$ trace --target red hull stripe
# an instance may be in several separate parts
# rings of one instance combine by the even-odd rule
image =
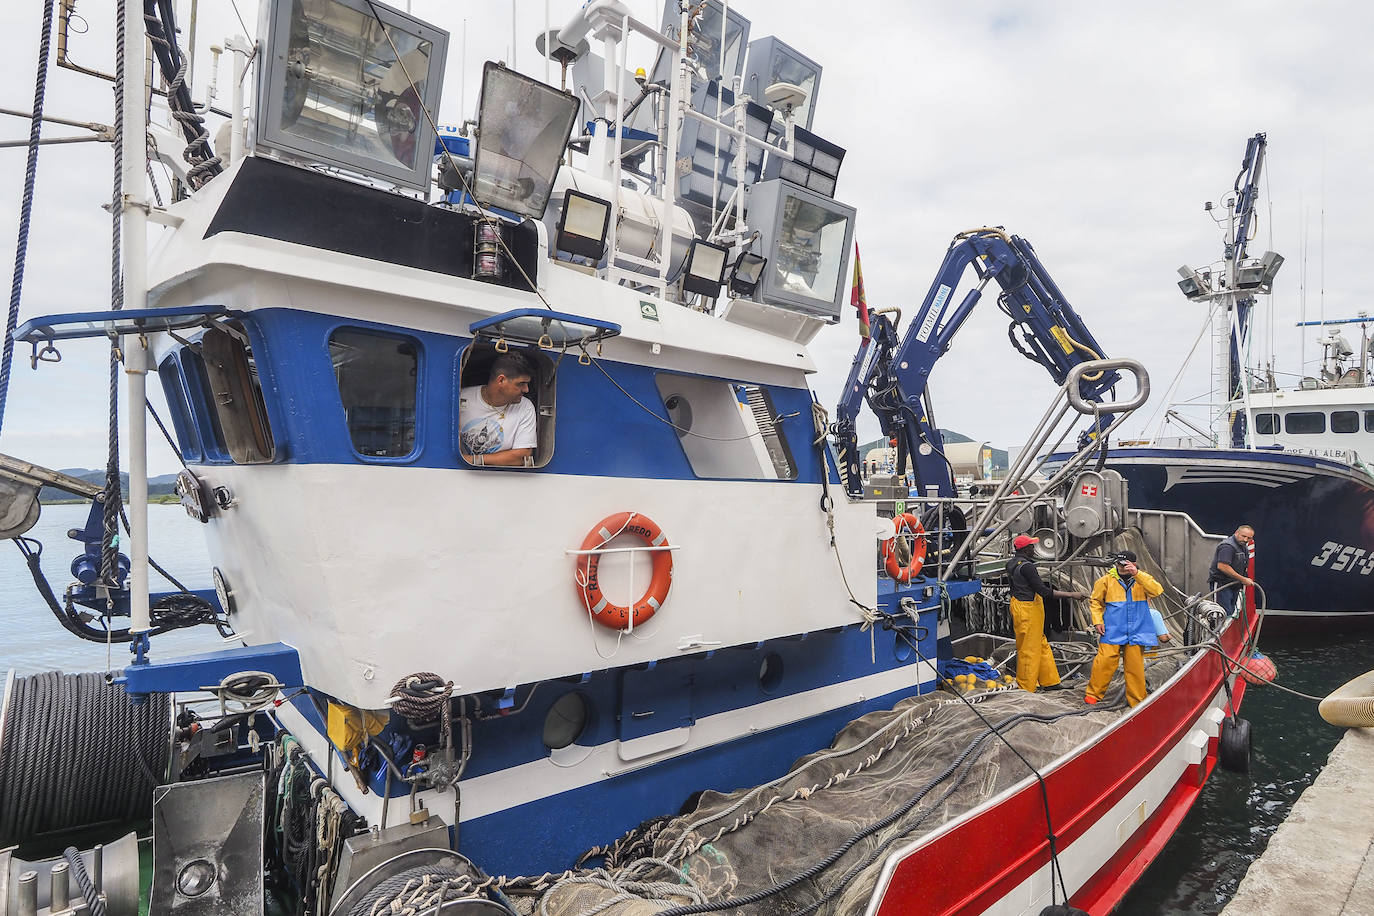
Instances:
[[[901,855],[882,894],[879,916],[909,916],[913,914],[979,914],[996,904],[1050,862],[1040,787],[1030,778],[1017,791]],[[1151,697],[1128,716],[1115,723],[1082,752],[1043,772],[1060,855],[1143,780],[1192,730],[1221,688],[1226,665],[1216,653],[1208,653],[1194,660],[1167,690]],[[1113,904],[1154,855],[1195,798],[1196,792],[1175,792],[1083,888],[1085,898]],[[1245,636],[1237,622],[1222,635],[1222,647],[1234,657]],[[1126,852],[1132,848],[1149,856],[1137,869]]]

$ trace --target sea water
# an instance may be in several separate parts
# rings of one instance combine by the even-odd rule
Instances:
[[[0,677],[12,667],[20,676],[46,670],[62,670],[69,673],[123,669],[130,658],[127,644],[109,644],[84,641],[61,627],[38,593],[24,558],[14,544],[0,540]],[[211,588],[210,568],[201,524],[188,516],[179,505],[149,505],[149,550],[151,557],[189,589]],[[43,543],[42,568],[58,600],[74,577],[70,569],[73,558],[83,553],[83,544],[66,536],[68,531],[85,527],[90,504],[43,505],[38,523],[24,536]],[[223,644],[213,627],[203,626],[158,636],[154,648],[162,657],[211,651]],[[156,572],[150,569],[150,589],[154,592],[177,590]],[[127,555],[129,546],[124,542],[119,549]]]
[[[1302,790],[1313,781],[1343,733],[1318,718],[1315,702],[1268,687],[1251,688],[1245,694],[1242,715],[1252,721],[1254,750],[1248,775],[1215,770],[1196,804],[1158,859],[1149,867],[1117,912],[1129,916],[1217,914],[1231,897],[1250,862],[1258,857]],[[127,664],[128,646],[86,642],[72,636],[55,620],[35,590],[27,566],[17,548],[0,541],[0,677],[10,667],[22,675],[55,668],[70,672],[115,670]],[[1355,637],[1261,637],[1261,648],[1276,662],[1279,683],[1319,697],[1374,665],[1374,634]],[[149,506],[150,554],[189,588],[209,588],[210,569],[201,526],[176,505]],[[71,577],[70,562],[82,549],[65,532],[85,525],[86,505],[48,505],[29,536],[45,543],[43,568],[59,597]],[[154,658],[214,650],[223,643],[211,626],[158,636],[154,643]],[[151,587],[156,591],[172,588],[153,571]]]

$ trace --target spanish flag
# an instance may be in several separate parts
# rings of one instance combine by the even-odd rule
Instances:
[[[851,290],[851,305],[856,309],[858,320],[860,337],[862,341],[867,341],[871,336],[867,304],[864,290],[858,244],[855,244],[854,275]]]

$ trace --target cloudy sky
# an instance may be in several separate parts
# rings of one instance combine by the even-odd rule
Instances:
[[[1256,349],[1267,357],[1272,339],[1279,372],[1300,373],[1299,316],[1353,317],[1374,282],[1374,262],[1361,241],[1374,193],[1367,166],[1374,127],[1374,64],[1366,46],[1374,27],[1374,5],[1349,2],[978,2],[970,3],[765,1],[738,5],[752,20],[752,38],[775,35],[825,65],[814,129],[847,149],[837,197],[859,208],[857,230],[870,306],[900,306],[909,317],[922,299],[954,233],[995,224],[1027,238],[1109,355],[1141,359],[1161,397],[1203,325],[1204,311],[1177,292],[1175,268],[1186,262],[1200,267],[1220,256],[1221,234],[1202,206],[1229,191],[1249,135],[1265,130],[1270,146],[1254,255],[1270,247],[1287,257],[1274,297],[1272,334],[1262,300]],[[109,307],[109,289],[109,145],[79,144],[44,148],[20,317]],[[1047,374],[1009,349],[1004,319],[988,300],[935,371],[932,386],[940,424],[1006,448],[1022,442],[1054,391]],[[103,465],[106,369],[101,345],[69,345],[62,364],[29,371],[26,352],[17,351],[0,451],[56,467]],[[452,37],[441,123],[472,114],[483,59],[501,57],[542,78],[532,38],[544,27],[544,2],[518,3],[514,52],[508,4],[414,1],[414,14],[450,30]],[[0,108],[30,110],[42,3],[26,0],[0,7],[0,39],[10,79],[0,88]],[[110,84],[52,68],[46,112],[83,121],[112,121]],[[857,342],[853,317],[820,333],[813,350],[822,368],[815,382],[823,402],[833,406]],[[113,67],[109,4],[83,0],[76,7],[91,28],[71,40],[71,59],[94,69]],[[0,239],[9,266],[23,181],[24,150],[0,148]],[[207,46],[241,30],[229,0],[201,0],[197,87],[208,80]],[[1181,394],[1199,396],[1208,385],[1207,341]],[[0,116],[0,141],[27,137],[27,121]],[[169,449],[153,444],[153,474],[177,468]],[[576,3],[549,0],[551,22],[566,22]],[[257,22],[255,0],[236,0],[249,28]],[[657,22],[662,8],[631,2],[639,18]],[[1315,333],[1307,332],[1306,372],[1313,372]],[[639,49],[630,65],[652,66],[648,49]],[[49,125],[45,136],[75,135],[75,129]],[[221,105],[228,99],[228,66],[221,75]]]

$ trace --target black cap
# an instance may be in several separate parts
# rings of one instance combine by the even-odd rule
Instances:
[[[1122,562],[1131,562],[1133,563],[1137,561],[1137,555],[1132,550],[1123,550],[1113,555],[1113,560],[1119,563]]]

